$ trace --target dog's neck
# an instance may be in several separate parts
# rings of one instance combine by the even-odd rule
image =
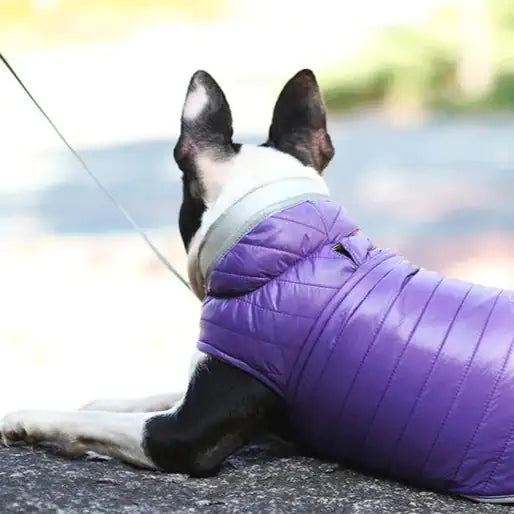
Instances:
[[[295,199],[303,195],[329,195],[325,181],[311,168],[304,166],[295,159],[278,152],[255,152],[256,148],[248,147],[235,161],[214,163],[216,176],[224,178],[218,197],[207,203],[207,209],[203,216],[201,225],[191,242],[188,253],[188,274],[191,285],[196,295],[201,299],[205,296],[204,279],[208,268],[219,253],[209,250],[224,241],[223,249],[227,250],[226,246],[238,242],[229,238],[229,233],[240,232],[243,226],[256,220],[266,212],[271,214],[276,206],[285,207],[294,203]],[[224,222],[222,228],[213,229],[229,210],[231,213],[230,220]],[[273,158],[268,162],[262,162],[270,153]],[[203,249],[207,247],[207,251],[202,259]],[[210,240],[212,234],[216,237]],[[208,238],[211,242],[206,244]]]

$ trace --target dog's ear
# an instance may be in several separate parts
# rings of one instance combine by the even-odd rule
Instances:
[[[232,142],[233,129],[232,124],[232,117],[229,105],[221,88],[211,76],[205,71],[197,71],[191,78],[187,92],[181,118],[181,133],[174,150],[174,156],[177,163],[183,172],[187,173],[191,171],[202,172],[199,159],[203,157],[204,161],[209,160],[213,161],[222,160],[228,157],[234,153]]]
[[[202,217],[207,205],[215,200],[221,189],[225,175],[225,167],[218,164],[228,159],[237,151],[232,143],[232,118],[230,108],[223,92],[213,78],[204,71],[198,71],[192,76],[187,92],[181,119],[181,133],[174,150],[175,160],[182,171],[183,197],[179,218],[179,226],[185,247],[188,248],[192,238],[200,226]]]
[[[268,145],[276,148],[295,157],[305,165],[312,167],[321,173],[333,157],[334,151],[329,134],[326,129],[326,109],[315,76],[311,70],[306,69],[299,72],[287,82],[279,96],[274,109],[272,123],[270,127]]]

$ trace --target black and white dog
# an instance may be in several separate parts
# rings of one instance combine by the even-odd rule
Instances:
[[[136,400],[102,400],[93,402],[76,412],[19,411],[7,415],[0,422],[0,435],[5,446],[14,441],[24,441],[30,444],[45,441],[57,442],[70,455],[94,452],[118,458],[141,467],[204,476],[215,472],[227,456],[246,443],[267,433],[290,439],[287,416],[282,400],[266,386],[246,373],[211,357],[198,353],[194,356],[191,376],[187,391],[179,395],[167,394]],[[261,146],[234,144],[231,112],[223,92],[210,75],[202,71],[195,72],[189,86],[181,119],[181,134],[174,151],[175,158],[183,174],[183,199],[179,220],[180,231],[188,256],[192,254],[211,224],[236,200],[262,184],[292,176],[319,176],[333,157],[334,151],[326,127],[326,112],[316,80],[311,70],[302,70],[285,85],[276,103],[267,141]],[[195,273],[190,271],[190,279],[195,287]]]

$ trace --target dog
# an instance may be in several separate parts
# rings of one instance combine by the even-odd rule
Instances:
[[[327,129],[325,106],[314,73],[303,69],[287,82],[276,101],[267,141],[260,145],[234,144],[231,111],[222,89],[206,71],[194,73],[186,95],[174,157],[182,172],[183,196],[178,225],[188,257],[188,272],[192,289],[203,302],[200,342],[192,361],[190,381],[186,392],[132,400],[96,400],[75,412],[19,411],[7,415],[0,423],[2,442],[57,442],[69,456],[94,451],[140,467],[203,477],[217,472],[225,458],[244,445],[266,434],[304,446],[306,451],[434,489],[461,494],[479,501],[513,501],[514,493],[514,443],[514,414],[496,412],[508,398],[509,378],[514,369],[511,351],[514,341],[514,293],[452,281],[418,268],[390,251],[376,248],[340,206],[331,201],[322,174],[335,153]],[[480,333],[465,356],[459,357],[460,341],[474,329]],[[475,408],[463,391],[469,391],[481,407]],[[329,393],[341,381],[340,399]],[[375,378],[383,371],[385,379],[375,387]],[[403,365],[409,358],[415,366]]]

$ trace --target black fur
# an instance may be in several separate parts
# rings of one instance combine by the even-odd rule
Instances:
[[[219,151],[226,150],[230,156],[233,131],[231,110],[223,92],[214,79],[207,73],[203,71],[197,71],[191,79],[187,92],[186,99],[199,85],[207,91],[208,102],[198,117],[190,120],[182,116],[181,123],[181,135],[175,151],[175,158],[179,166],[185,154],[215,148]]]
[[[288,421],[284,419],[284,411],[281,399],[266,386],[239,369],[224,363],[212,357],[208,357],[201,365],[191,380],[184,400],[176,412],[159,415],[150,419],[146,426],[144,444],[145,451],[155,464],[165,471],[187,473],[193,476],[207,476],[215,473],[225,458],[246,443],[267,432],[279,432],[282,436]]]
[[[186,250],[187,251],[194,235],[200,227],[203,214],[206,210],[206,206],[200,193],[201,185],[197,176],[193,173],[183,175],[182,179],[183,183],[183,200],[179,214],[179,228],[182,240]]]
[[[315,76],[310,70],[302,70],[287,82],[279,96],[274,109],[272,123],[269,130],[269,137],[265,145],[273,147],[295,157],[305,165],[313,167],[320,173],[324,170],[334,155],[334,149],[329,135],[326,128],[326,111]]]

